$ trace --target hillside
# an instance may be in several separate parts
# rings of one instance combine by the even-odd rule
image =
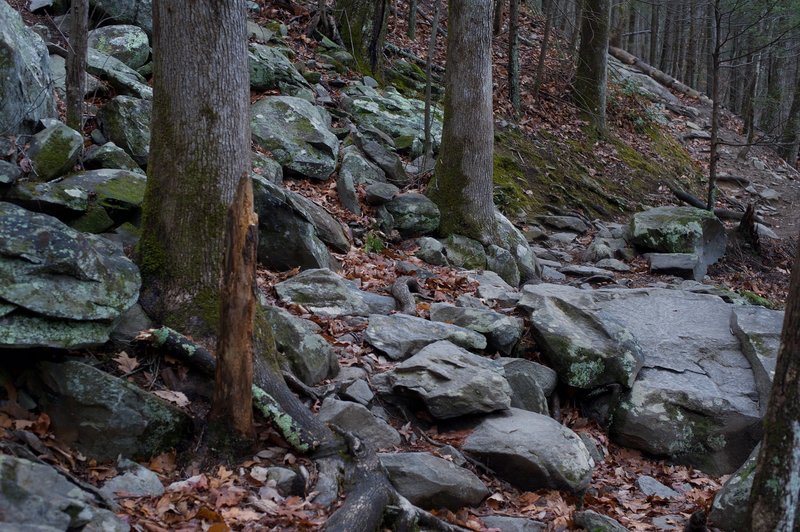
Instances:
[[[737,232],[738,221],[700,215],[709,259],[705,264],[656,271],[629,225],[636,213],[679,204],[672,188],[703,198],[708,154],[709,105],[676,95],[612,60],[608,137],[591,136],[570,99],[573,55],[558,35],[550,47],[539,95],[532,94],[543,19],[523,9],[522,82],[523,112],[514,119],[506,90],[506,31],[494,43],[494,201],[508,222],[511,241],[530,248],[499,267],[479,242],[436,238],[422,194],[432,174],[418,158],[425,58],[433,1],[421,0],[416,41],[406,37],[406,1],[389,17],[386,78],[381,84],[365,78],[346,49],[309,31],[317,2],[250,1],[250,48],[263,77],[251,82],[254,137],[253,180],[260,223],[258,284],[261,307],[273,332],[259,331],[259,342],[277,347],[265,354],[315,417],[361,438],[379,457],[396,489],[419,508],[420,530],[675,530],[710,513],[721,519],[732,503],[712,501],[758,440],[800,223],[800,174],[765,147],[755,147],[740,161],[741,118],[723,116],[719,209],[740,213],[752,202],[763,228],[757,244]],[[97,155],[114,133],[112,119],[124,103],[138,118],[149,113],[147,62],[124,82],[101,68],[84,131],[78,140],[80,157],[48,181],[36,174],[38,133],[3,134],[0,177],[14,170],[14,179],[0,180],[0,236],[29,247],[0,244],[0,257],[13,275],[0,268],[0,343],[8,360],[0,369],[4,387],[0,409],[0,478],[11,495],[0,500],[11,525],[45,523],[62,530],[320,530],[354,490],[325,465],[343,459],[300,452],[280,425],[257,413],[257,440],[247,457],[223,457],[205,441],[211,397],[213,347],[184,338],[189,355],[136,305],[134,263],[146,176],[147,147],[119,142],[113,164]],[[311,162],[263,139],[303,137],[278,119],[259,121],[283,95],[291,98],[284,116],[309,107],[324,125],[309,145],[323,153]],[[56,15],[9,0],[27,26],[43,25],[51,51],[66,44]],[[434,95],[440,96],[446,44],[440,35],[434,57]],[[384,527],[396,526],[406,507],[389,506]],[[403,307],[397,285],[410,287],[411,309]],[[87,292],[90,306],[69,305],[74,294]],[[76,251],[41,251],[71,241]],[[17,276],[42,278],[23,287]],[[441,101],[435,101],[434,117],[441,119]],[[124,282],[110,272],[126,271]]]

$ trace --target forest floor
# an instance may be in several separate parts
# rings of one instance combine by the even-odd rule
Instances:
[[[313,530],[321,527],[330,511],[312,503],[314,493],[284,498],[263,481],[260,467],[285,464],[306,471],[310,487],[316,476],[312,460],[293,454],[278,434],[262,421],[258,429],[258,452],[236,464],[214,463],[214,456],[202,447],[202,433],[180,453],[164,453],[144,465],[159,475],[168,491],[162,496],[121,499],[120,511],[136,530]],[[597,425],[582,416],[567,398],[561,421],[575,431],[589,433],[599,445],[606,459],[595,469],[592,485],[582,503],[585,507],[615,518],[631,530],[677,529],[695,511],[707,508],[726,477],[714,478],[692,469],[645,457],[641,453],[614,445]],[[766,147],[754,147],[745,161],[736,159],[738,148],[726,147],[721,151],[720,172],[748,180],[746,186],[725,185],[718,206],[734,209],[756,199],[767,208],[764,219],[782,240],[763,239],[760,255],[733,238],[727,256],[710,270],[711,282],[737,290],[747,290],[779,306],[785,301],[791,264],[800,227],[800,177]],[[557,41],[546,61],[546,74],[539,98],[525,91],[531,87],[539,48],[523,46],[523,112],[517,122],[522,135],[538,135],[544,130],[561,142],[586,142],[578,115],[566,95],[573,68],[562,43]],[[551,489],[524,493],[473,467],[493,493],[481,506],[456,512],[440,511],[438,516],[472,530],[483,530],[480,515],[499,514],[532,518],[547,523],[549,531],[573,529],[571,515],[582,502]],[[0,422],[6,438],[15,438],[13,430],[28,430],[38,438],[43,458],[95,486],[118,473],[114,464],[97,463],[60,444],[50,430],[46,416],[32,419],[16,412],[0,412]],[[187,389],[204,385],[176,361],[161,362],[139,352],[87,353],[109,370],[149,389],[169,390],[167,383],[178,383]],[[367,253],[358,241],[349,254],[340,257],[344,276],[360,280],[362,289],[385,292],[398,275],[396,264],[401,261],[417,262],[412,242],[391,243],[383,253]],[[342,366],[365,365],[382,370],[387,363],[362,342],[338,342],[347,332],[357,339],[362,331],[339,320],[319,320],[297,308],[288,309],[316,321],[336,347]],[[457,444],[467,433],[455,427],[417,426],[398,416],[392,422],[405,439],[401,450],[435,450],[438,444]],[[291,12],[267,0],[260,0],[262,18],[285,21],[289,29],[289,42],[300,60],[314,55],[315,42],[303,34],[311,12],[303,6]],[[417,39],[413,43],[405,35],[405,2],[399,2],[401,11],[390,20],[389,41],[422,57],[426,55],[432,1],[420,0],[421,13]],[[370,225],[370,211],[358,218],[339,207],[334,186],[294,181],[286,185],[309,196],[347,223]],[[423,286],[435,301],[451,301],[472,288],[461,273],[447,268],[425,266],[437,274]],[[708,140],[683,140],[690,120],[672,114],[664,129],[686,148],[701,176],[708,164]],[[505,34],[498,36],[495,52],[495,101],[498,122],[511,122],[505,79]],[[597,141],[591,150],[609,155],[588,172],[592,175],[625,179],[629,170],[611,142]],[[610,115],[615,135],[642,152],[653,151],[647,140],[617,112]],[[641,495],[634,483],[639,475],[650,475],[682,494],[672,499]],[[630,197],[631,205],[677,203],[668,188],[655,180],[642,197]],[[743,142],[740,118],[725,115],[721,138],[734,145]],[[259,287],[270,297],[272,285],[294,273],[259,270]],[[522,21],[523,35],[537,43],[542,20],[525,14]],[[11,0],[29,24],[38,22],[53,27],[50,17],[29,14],[26,2]],[[639,286],[660,280],[638,262],[631,275]],[[709,109],[694,101],[683,102],[701,111],[696,121],[703,131],[709,122]],[[208,403],[201,400],[185,406],[199,420],[207,411]],[[444,39],[439,38],[434,62],[444,65]],[[777,199],[763,199],[758,193],[767,188],[777,191]],[[629,213],[617,213],[607,221],[624,221]],[[355,72],[343,77],[357,78]],[[755,193],[744,190],[753,185]]]

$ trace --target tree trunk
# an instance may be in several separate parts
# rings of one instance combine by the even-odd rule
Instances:
[[[509,95],[515,117],[519,117],[521,104],[520,99],[520,70],[519,47],[519,0],[510,0],[509,13],[509,54],[508,73]]]
[[[417,8],[417,0],[409,0],[409,8],[408,25],[407,36],[412,40],[416,40],[416,30]]]
[[[649,42],[649,56],[648,60],[651,65],[657,65],[657,59],[659,26],[660,18],[659,20],[660,4],[655,0],[650,6],[651,12]]]
[[[797,476],[800,471],[800,247],[798,253],[793,267],[785,313],[781,340],[772,387],[764,422],[764,435],[751,490],[750,500],[752,532],[791,532],[800,528],[800,483]]]
[[[493,237],[495,225],[493,198],[493,137],[491,17],[492,0],[451,0],[449,4],[448,21],[447,65],[445,77],[445,102],[442,144],[433,180],[428,189],[428,194],[441,210],[440,234],[446,235],[457,233],[485,242]]]
[[[713,44],[712,59],[713,68],[711,93],[712,107],[710,140],[709,169],[707,203],[707,210],[714,211],[716,200],[716,183],[718,159],[718,138],[721,106],[719,99],[719,84],[721,60],[721,50],[722,44],[718,34],[716,34],[716,40]],[[720,4],[721,0],[714,0],[713,11],[713,15],[715,18],[715,27],[719,28],[721,20]]]
[[[543,6],[545,19],[545,25],[538,58],[536,74],[534,84],[532,91],[535,100],[538,98],[539,93],[542,83],[543,83],[545,60],[549,44],[550,36],[552,32],[553,20],[554,16],[553,12],[553,8],[555,4],[555,0],[545,1]]]
[[[658,64],[658,69],[666,73],[671,74],[671,66],[669,60],[672,48],[673,32],[673,27],[674,7],[671,0],[667,0],[665,4],[665,15],[664,28],[662,36],[662,43],[660,61]]]
[[[782,158],[792,167],[796,166],[798,155],[798,147],[800,144],[800,68],[798,70],[794,93],[788,119],[783,129],[779,146],[778,151]]]
[[[347,49],[353,54],[359,69],[364,73],[369,74],[378,79],[382,79],[383,67],[383,52],[385,36],[387,31],[389,12],[389,0],[335,0],[335,12],[338,30],[341,35]]]
[[[190,9],[173,0],[158,0],[153,4],[154,94],[151,127],[151,146],[138,257],[143,279],[141,301],[146,311],[156,320],[199,338],[209,338],[219,331],[220,297],[219,292],[223,253],[223,230],[226,214],[241,176],[250,171],[249,93],[245,7],[243,0],[222,3],[211,0],[197,0]]]
[[[493,19],[493,35],[495,36],[499,35],[502,30],[504,16],[504,12],[505,4],[506,0],[494,0]]]
[[[77,131],[82,133],[83,125],[83,117],[84,95],[86,91],[86,76],[88,41],[88,26],[89,4],[88,0],[72,0],[70,21],[69,50],[66,65],[67,76],[66,81],[66,124]]]
[[[581,28],[581,38],[574,89],[574,96],[585,117],[589,120],[596,131],[602,134],[606,129],[607,69],[607,64],[609,37],[609,22],[610,4],[609,0],[586,0],[584,4]]]
[[[426,80],[425,99],[424,134],[423,157],[423,170],[428,169],[428,162],[433,156],[433,145],[431,136],[432,118],[432,75],[433,57],[436,47],[437,36],[439,29],[439,22],[441,10],[441,0],[434,0],[434,10],[431,28],[431,33],[428,51],[425,66]]]
[[[225,434],[223,441],[236,442],[228,436],[232,433],[238,441],[248,441],[253,434],[252,397],[254,339],[254,323],[256,307],[256,257],[258,237],[258,221],[253,209],[253,192],[249,172],[242,175],[236,194],[228,212],[225,234],[226,247],[223,274],[221,323],[216,355],[217,359],[214,392],[210,417],[220,434]]]

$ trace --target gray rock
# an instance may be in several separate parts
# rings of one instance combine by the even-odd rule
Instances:
[[[271,152],[276,161],[282,164],[285,172],[320,180],[326,180],[335,169],[338,153],[339,141],[329,128],[330,121],[323,111],[307,101],[302,99],[288,96],[269,96],[253,104],[251,111],[251,127],[254,141]]]
[[[496,245],[491,245],[486,248],[486,268],[498,274],[501,278],[512,286],[519,286],[521,278],[518,266],[511,252]]]
[[[120,147],[133,158],[140,167],[146,167],[150,144],[150,117],[152,106],[151,101],[125,96],[117,96],[107,103],[98,113],[97,118],[103,133],[106,138]]]
[[[352,128],[352,137],[355,144],[384,174],[386,179],[396,185],[403,187],[408,184],[409,178],[404,167],[403,162],[397,154],[389,149],[379,142],[370,138],[365,138]]]
[[[99,508],[100,504],[95,495],[78,487],[52,466],[7,455],[0,455],[0,529],[9,531],[30,532],[51,532],[71,530],[101,530],[111,532],[127,532],[131,528],[111,511]]]
[[[49,181],[70,171],[77,161],[83,147],[83,138],[81,134],[62,123],[56,123],[33,136],[27,156],[31,161],[34,173],[40,181]]]
[[[66,98],[66,59],[58,55],[52,54],[49,58],[52,79],[54,88],[62,99]],[[87,73],[84,77],[85,79],[85,91],[84,96],[106,96],[107,90],[99,79]]]
[[[97,169],[120,169],[138,173],[144,174],[141,168],[132,158],[129,154],[112,142],[108,142],[101,146],[90,148],[85,155],[83,162],[83,167],[88,170]]]
[[[121,497],[161,496],[164,492],[164,487],[159,478],[155,473],[133,461],[126,459],[120,459],[117,464],[117,470],[122,472],[122,474],[115,476],[104,483],[100,491],[110,498]]]
[[[581,277],[590,277],[613,280],[615,275],[611,272],[597,267],[585,265],[569,265],[562,267],[559,271],[564,274]]]
[[[522,233],[499,211],[495,211],[495,218],[498,224],[497,228],[500,240],[500,247],[508,250],[512,255],[517,263],[520,274],[521,282],[525,283],[541,279],[541,274],[542,268]]]
[[[341,390],[341,395],[345,398],[363,405],[367,407],[374,398],[374,394],[365,380],[361,379],[356,379]]]
[[[116,344],[126,346],[132,343],[141,332],[155,327],[155,323],[148,317],[140,305],[136,303],[121,315],[110,334],[110,339]]]
[[[641,91],[650,99],[658,102],[662,102],[672,105],[681,105],[681,101],[668,89],[647,75],[631,66],[626,65],[614,58],[610,58],[609,63],[609,75],[613,78],[618,80],[624,85],[629,85],[634,87],[636,91]]]
[[[365,200],[369,205],[378,206],[383,205],[387,203],[400,193],[400,189],[394,185],[387,183],[378,182],[368,185],[365,189]]]
[[[12,185],[16,183],[17,179],[21,176],[22,172],[20,168],[15,164],[0,159],[0,185]]]
[[[324,209],[313,201],[300,194],[285,189],[285,195],[286,199],[297,213],[312,223],[317,235],[323,242],[332,247],[336,251],[340,253],[346,253],[350,248],[350,242],[346,228],[335,218]]]
[[[275,487],[282,496],[298,495],[302,493],[302,488],[298,490],[303,484],[303,480],[298,474],[290,469],[279,467],[270,467],[266,469],[266,477],[267,481],[275,481]]]
[[[395,393],[406,394],[421,399],[433,417],[437,419],[447,419],[472,414],[485,413],[508,409],[511,399],[511,390],[504,376],[502,366],[488,359],[471,353],[448,341],[438,341],[423,348],[415,355],[399,364],[396,368],[388,373],[387,381]]]
[[[680,496],[680,494],[676,491],[666,486],[653,477],[644,475],[638,477],[635,483],[641,492],[646,496],[650,496],[655,495],[655,496],[667,499]]]
[[[699,257],[694,253],[648,253],[647,256],[651,272],[678,276],[683,278],[698,281],[703,281],[707,270],[707,265],[701,261]]]
[[[709,525],[726,532],[738,532],[750,530],[751,526],[749,507],[749,501],[760,447],[760,443],[753,450],[745,462],[731,476],[717,493],[714,499],[708,517]]]
[[[394,314],[389,316],[377,315],[369,315],[369,324],[364,334],[365,341],[393,360],[401,360],[413,355],[426,346],[441,340],[447,340],[458,346],[470,349],[480,350],[486,348],[486,339],[483,335],[467,329],[453,325],[433,322],[417,317],[401,314]]]
[[[733,306],[730,325],[733,332],[739,340],[742,351],[750,363],[755,377],[755,383],[759,393],[762,414],[765,414],[775,370],[785,312],[767,309],[763,307],[746,305],[748,306]]]
[[[523,308],[531,311],[532,332],[544,354],[565,383],[578,388],[590,389],[606,384],[617,383],[631,387],[643,363],[643,353],[637,341],[623,325],[611,317],[599,315],[591,310],[591,295],[583,295],[586,291],[563,285],[540,284],[534,286],[528,285],[523,288],[523,297],[519,304]]]
[[[579,218],[574,216],[537,216],[536,220],[548,226],[577,233],[583,233],[589,230],[589,225]]]
[[[32,213],[12,204],[0,202],[0,302],[14,307],[3,312],[0,318],[0,347],[38,347],[76,348],[101,344],[106,341],[115,320],[137,301],[140,282],[138,268],[112,244],[103,238],[76,232],[50,216]]]
[[[89,48],[87,54],[87,72],[103,80],[107,80],[118,93],[147,100],[152,99],[153,91],[141,74],[113,57],[93,48]]]
[[[547,395],[539,382],[539,375],[535,363],[522,359],[501,358],[499,362],[503,365],[506,379],[512,391],[511,400],[511,407],[546,415],[550,415],[547,400]]]
[[[564,281],[567,279],[566,275],[551,267],[547,265],[543,265],[542,272],[542,280],[547,281]]]
[[[146,32],[136,26],[124,24],[103,26],[89,32],[88,39],[88,46],[97,50],[120,61],[132,69],[137,69],[143,66],[148,61],[150,54],[149,40]]]
[[[347,173],[343,173],[340,171],[336,179],[336,186],[339,203],[347,210],[359,216],[361,215],[361,210],[355,185],[351,174]]]
[[[578,235],[576,233],[568,232],[559,232],[548,235],[548,240],[556,245],[563,244],[570,244],[576,241]]]
[[[430,264],[442,266],[448,265],[448,261],[444,254],[444,248],[441,242],[431,237],[422,237],[417,240],[419,248],[415,254],[415,256]]]
[[[611,258],[606,258],[596,262],[596,267],[619,272],[630,272],[631,270],[630,266],[621,261],[617,259]]]
[[[723,225],[710,211],[689,207],[659,207],[635,214],[630,224],[632,241],[636,246],[646,250],[665,253],[692,253],[698,256],[701,263],[707,266],[714,263],[724,254],[726,246],[725,230]]]
[[[402,236],[407,237],[416,236],[434,231],[438,228],[440,220],[440,213],[438,207],[424,195],[416,193],[404,193],[396,196],[384,205],[385,209],[390,213],[393,219],[393,228],[398,230]]]
[[[573,522],[578,526],[588,531],[619,532],[628,532],[628,529],[611,517],[603,515],[591,510],[577,511],[573,515]]]
[[[275,35],[275,31],[263,26],[259,25],[252,20],[248,20],[246,25],[248,37],[248,39],[264,44],[268,43],[273,37]]]
[[[513,408],[507,412],[491,415],[482,420],[465,441],[462,450],[478,457],[500,477],[520,489],[533,491],[541,488],[562,490],[573,493],[580,493],[588,487],[594,464],[584,444],[574,432],[547,416]]]
[[[275,160],[265,155],[258,152],[253,152],[252,159],[253,173],[262,178],[276,185],[282,184],[283,180],[283,173],[282,166]]]
[[[478,287],[476,291],[477,296],[488,301],[496,303],[500,306],[509,306],[504,303],[511,303],[511,306],[515,306],[520,296],[516,289],[510,286],[498,275],[491,271],[471,271],[466,273],[469,281],[478,283]]]
[[[587,262],[597,263],[602,260],[610,259],[614,256],[614,252],[609,245],[608,239],[604,238],[595,238],[592,242],[586,249],[583,254],[583,259]]]
[[[350,145],[343,150],[341,163],[339,173],[341,177],[349,178],[355,184],[363,184],[370,185],[385,182],[386,176],[382,170],[363,156],[356,146]],[[367,195],[367,202],[372,205],[381,204],[391,199],[400,190],[395,188],[395,192],[383,201],[376,203],[371,202],[369,191]],[[381,194],[377,194],[376,199],[385,197],[386,193]],[[394,186],[386,183],[388,187]],[[378,190],[388,190],[386,189],[375,189]],[[367,191],[371,188],[368,186]]]
[[[248,54],[250,78],[250,85],[253,90],[264,91],[278,88],[283,84],[311,90],[310,85],[281,50],[273,47],[254,43],[249,45]]]
[[[258,261],[270,269],[285,271],[297,267],[304,269],[313,268],[329,268],[333,266],[333,261],[327,248],[320,238],[312,220],[294,207],[300,202],[294,203],[288,198],[294,193],[271,183],[261,176],[253,175],[254,208],[259,220]]]
[[[368,127],[379,129],[394,139],[405,137],[415,138],[424,143],[424,102],[420,100],[408,99],[403,97],[391,87],[382,92],[364,85],[354,85],[343,90],[342,107],[351,114],[361,129]],[[433,119],[431,128],[434,151],[438,151],[439,138],[441,138],[442,114],[439,109],[434,109],[432,115]]]
[[[465,506],[477,506],[491,493],[475,474],[448,461],[423,452],[413,452],[411,453],[379,453],[380,462],[386,470],[390,481],[401,495],[408,499],[411,503],[424,509],[436,509],[444,507],[455,511]]]
[[[430,320],[434,322],[441,322],[448,323],[469,329],[483,334],[487,339],[487,349],[499,351],[502,355],[507,356],[512,352],[522,335],[524,324],[522,319],[502,314],[488,309],[466,308],[454,306],[444,303],[434,303],[430,309]]]
[[[152,18],[152,0],[91,0],[90,4],[95,10],[95,16],[99,19],[109,19],[118,24],[131,24],[142,28],[148,35],[152,34],[153,25]]]
[[[6,2],[1,2],[0,7],[0,47],[3,51],[3,59],[0,66],[0,131],[5,135],[12,133],[32,133],[41,118],[57,117],[54,94],[50,87],[52,82],[48,61],[47,49],[42,38],[25,25],[21,17],[14,8]]]
[[[486,268],[486,254],[482,244],[476,240],[460,235],[453,234],[447,237],[442,243],[444,247],[444,253],[447,258],[448,262],[452,265],[470,270],[475,269],[479,270]]]
[[[578,435],[586,447],[595,463],[595,464],[599,464],[605,461],[605,457],[601,448],[601,444],[592,436],[588,433],[584,432],[579,432]]]
[[[458,466],[462,466],[466,464],[467,460],[459,450],[454,447],[450,445],[445,445],[441,447],[435,452],[440,456],[450,458],[453,463]]]
[[[555,390],[558,380],[558,375],[554,370],[547,366],[529,360],[518,358],[501,357],[497,360],[506,368],[506,375],[516,372],[526,374],[532,377],[538,384],[545,396],[549,397]]]
[[[272,328],[273,334],[278,351],[286,361],[292,373],[304,383],[311,386],[329,377],[333,377],[338,373],[339,367],[338,360],[329,343],[321,336],[315,333],[307,321],[294,316],[285,310],[277,307],[269,306],[261,306]]]
[[[348,315],[353,316],[370,316],[370,322],[374,317],[371,313],[387,313],[395,309],[395,303],[394,298],[372,294],[353,288],[346,283],[344,279],[327,269],[310,269],[302,272],[292,278],[275,285],[275,289],[280,300],[285,303],[293,303],[302,305],[310,311],[321,316],[335,317]]]
[[[42,362],[37,365],[37,377],[40,381],[39,388],[34,393],[43,410],[50,416],[53,430],[59,440],[98,460],[114,459],[118,456],[147,458],[174,447],[191,432],[191,418],[178,408],[133,384],[76,361],[68,361],[63,363]]]
[[[780,199],[783,195],[781,193],[773,189],[769,188],[765,188],[759,192],[759,197],[764,200],[770,201],[774,201]]]
[[[373,449],[391,448],[400,444],[401,440],[399,433],[386,422],[376,418],[362,405],[351,402],[341,401],[328,397],[322,403],[318,416],[319,421],[335,425],[346,431],[352,432]]]
[[[545,532],[547,527],[544,523],[530,519],[524,518],[496,515],[482,516],[480,518],[484,525],[493,529],[498,529],[503,532]]]

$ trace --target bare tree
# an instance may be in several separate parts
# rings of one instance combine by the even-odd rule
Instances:
[[[66,82],[66,122],[68,126],[80,132],[83,127],[83,116],[84,96],[86,92],[86,76],[88,41],[88,26],[89,0],[72,0],[71,8],[69,46],[66,64],[67,77]]]
[[[519,116],[521,103],[520,100],[520,69],[519,46],[519,0],[510,0],[509,13],[509,52],[508,73],[509,95],[515,117]]]
[[[610,0],[584,0],[583,5],[581,31],[581,41],[578,55],[576,77],[573,89],[575,100],[596,131],[602,134],[606,129],[607,75],[608,48],[610,32]]]
[[[354,56],[359,69],[381,79],[383,68],[383,51],[384,43],[390,11],[389,0],[336,0],[334,10],[337,23],[337,28],[347,48]]]

